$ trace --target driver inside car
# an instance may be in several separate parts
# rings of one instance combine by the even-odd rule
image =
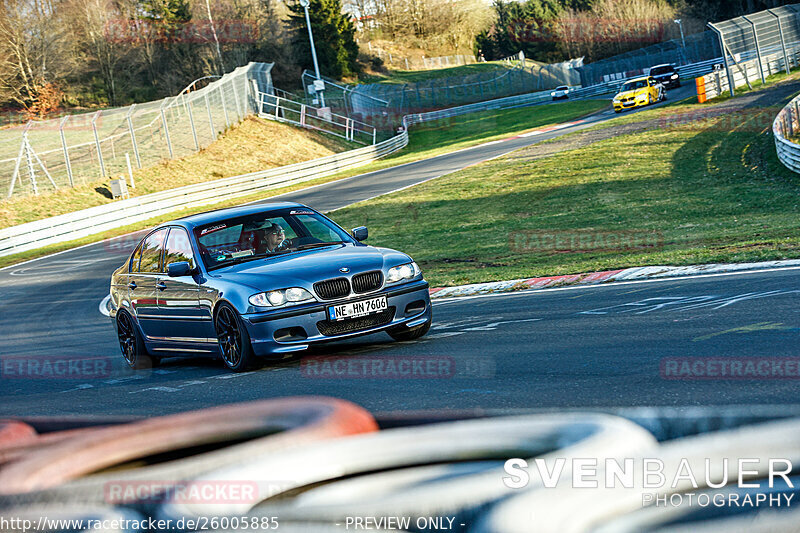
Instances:
[[[280,224],[274,223],[272,225],[267,227],[265,231],[263,244],[266,246],[266,252],[274,252],[288,249],[289,245],[289,241],[286,240],[284,229]]]

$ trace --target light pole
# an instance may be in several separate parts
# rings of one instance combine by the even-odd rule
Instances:
[[[684,33],[682,23],[682,19],[674,19],[674,23],[678,24],[680,29],[682,45],[681,53],[680,55],[684,63],[688,62],[686,55],[686,47]]]
[[[310,0],[300,0],[300,4],[304,9],[307,26],[313,62],[315,70],[316,79],[321,80],[313,36],[310,20],[309,11]],[[324,96],[323,91],[319,91],[321,106],[325,108]]]
[[[682,19],[675,19],[674,22],[679,25],[680,29],[682,44],[683,48],[685,49],[686,47],[684,35],[684,32],[682,24]]]

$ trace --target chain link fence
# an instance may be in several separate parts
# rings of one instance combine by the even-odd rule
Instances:
[[[370,54],[377,56],[387,65],[393,68],[409,70],[422,70],[448,68],[480,62],[472,55],[465,55],[459,54],[444,56],[428,57],[424,56],[418,57],[406,57],[394,55],[375,46],[369,42],[367,43]]]
[[[579,77],[575,68],[581,64],[581,59],[550,65],[532,64],[522,56],[504,62],[512,68],[501,69],[455,77],[440,77],[414,83],[400,84],[387,83],[348,85],[341,85],[333,80],[324,78],[324,92],[321,96],[314,83],[316,76],[307,70],[303,74],[303,83],[306,93],[306,101],[312,105],[323,105],[329,107],[344,115],[356,117],[383,130],[390,130],[397,125],[404,114],[448,107],[550,89],[562,85],[579,85]]]
[[[215,140],[221,132],[250,114],[257,112],[256,93],[272,93],[271,63],[249,63],[199,88],[196,81],[178,95],[163,100],[40,121],[30,121],[23,126],[0,130],[0,193],[7,197],[39,193],[43,190],[72,186],[126,174],[132,169],[142,168],[166,159],[182,157],[198,151]]]
[[[674,39],[584,65],[577,69],[580,73],[580,84],[585,87],[615,80],[619,80],[643,74],[652,66],[662,64],[688,65],[720,58],[722,54],[720,46],[713,32],[708,31],[689,35],[682,39]]]
[[[728,80],[728,88],[732,95],[736,86],[745,84],[750,85],[753,79],[760,79],[763,84],[767,78],[781,69],[790,72],[791,67],[798,65],[797,52],[800,47],[800,4],[792,4],[716,23],[708,23],[718,41]],[[736,83],[740,77],[743,83]],[[750,71],[746,70],[749,63]]]

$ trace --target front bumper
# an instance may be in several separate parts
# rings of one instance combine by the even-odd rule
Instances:
[[[615,111],[621,111],[627,109],[632,109],[638,107],[645,106],[649,103],[646,98],[643,100],[639,99],[628,101],[612,102]]]
[[[255,355],[261,356],[274,355],[305,350],[311,345],[339,340],[397,328],[407,327],[412,328],[425,323],[432,317],[428,283],[423,279],[352,298],[322,302],[259,313],[246,314],[242,317],[249,334]],[[357,324],[356,330],[345,324],[328,321],[327,310],[329,306],[348,301],[367,299],[386,294],[389,309]]]
[[[666,89],[676,87],[680,85],[680,78],[676,78],[678,79],[668,79],[658,80]]]

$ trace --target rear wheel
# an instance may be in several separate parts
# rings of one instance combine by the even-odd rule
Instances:
[[[215,319],[215,328],[223,361],[228,368],[235,372],[242,372],[250,369],[254,365],[255,359],[249,335],[238,314],[230,305],[222,303],[218,308]]]
[[[432,318],[425,323],[415,328],[409,329],[404,326],[398,330],[392,330],[388,331],[389,335],[396,341],[405,341],[417,339],[427,334],[431,326]]]
[[[136,327],[131,316],[126,311],[119,311],[117,315],[117,330],[121,350],[124,358],[130,367],[134,369],[145,369],[154,367],[160,365],[160,358],[152,356],[148,353],[140,332]]]

